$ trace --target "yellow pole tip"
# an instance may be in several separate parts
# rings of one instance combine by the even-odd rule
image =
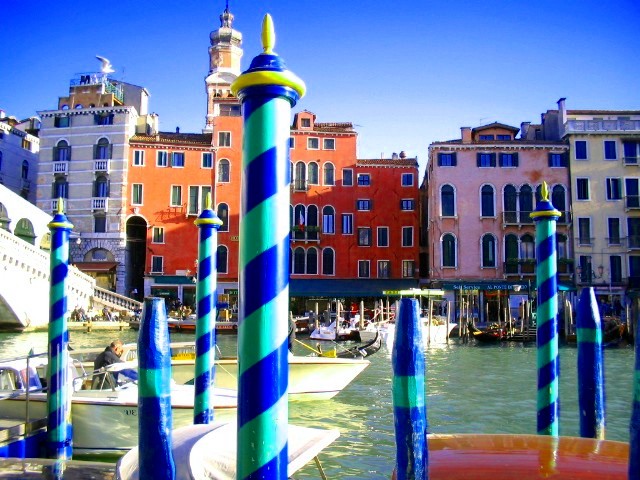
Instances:
[[[58,200],[57,207],[57,214],[63,214],[64,212],[64,206],[63,202],[64,202],[62,197],[61,196]]]
[[[275,33],[273,21],[271,15],[267,13],[264,17],[262,25],[262,40],[263,52],[266,54],[272,54],[275,43]]]
[[[544,201],[548,201],[549,199],[549,194],[548,185],[545,180],[544,182],[543,180],[541,187],[541,200]]]
[[[211,209],[212,205],[212,197],[211,192],[208,192],[206,195],[205,200],[204,209],[209,210]]]

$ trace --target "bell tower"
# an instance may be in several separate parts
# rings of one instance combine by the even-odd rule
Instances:
[[[213,132],[214,118],[225,114],[226,110],[221,113],[221,103],[230,107],[238,101],[231,95],[230,85],[241,73],[241,59],[243,54],[242,45],[242,34],[231,27],[235,16],[229,11],[228,0],[227,0],[225,9],[220,16],[220,28],[211,32],[210,39],[209,55],[210,59],[208,76],[204,79],[207,95],[207,111],[205,132]]]

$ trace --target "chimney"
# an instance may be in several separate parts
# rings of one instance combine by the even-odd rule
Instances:
[[[567,98],[560,98],[557,103],[558,107],[558,130],[560,138],[564,138],[565,129],[565,125],[567,121],[567,114],[565,102]]]
[[[521,129],[520,138],[522,139],[526,139],[528,134],[528,132],[531,122],[522,122],[521,125]]]
[[[398,154],[395,152],[393,152],[392,155],[392,160],[397,160],[398,158]]]
[[[472,141],[471,131],[471,127],[461,127],[461,133],[462,143],[471,143]]]
[[[178,127],[176,127],[175,133],[178,134],[180,133],[180,128]]]

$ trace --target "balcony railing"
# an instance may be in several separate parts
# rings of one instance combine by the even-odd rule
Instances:
[[[307,242],[320,242],[320,227],[316,226],[306,226],[292,226],[290,238],[292,242],[296,242],[300,241]]]
[[[102,197],[95,197],[93,198],[92,199],[92,210],[95,211],[102,211],[106,212],[108,208],[108,198]]]
[[[110,160],[106,159],[101,159],[99,160],[94,160],[94,170],[96,173],[99,172],[109,173],[110,171]]]
[[[53,173],[56,174],[65,174],[65,176],[68,172],[68,166],[69,162],[67,161],[57,161],[53,163]]]
[[[625,197],[625,207],[627,210],[634,209],[640,209],[640,195],[628,195],[626,196]]]
[[[565,133],[594,132],[627,132],[640,131],[640,120],[570,120],[565,123]]]
[[[503,221],[503,225],[530,225],[534,223],[532,218],[529,215],[533,212],[527,211],[502,211]],[[571,223],[571,212],[567,211],[561,211],[561,215],[557,222],[560,224],[567,224]]]
[[[536,273],[536,260],[531,258],[523,259],[515,259],[507,259],[503,264],[504,273],[507,275],[532,275]],[[569,258],[557,258],[557,274],[571,274],[573,271],[573,260]]]
[[[638,165],[638,157],[635,156],[631,157],[626,156],[622,158],[625,165]]]
[[[627,237],[627,245],[629,250],[636,250],[640,249],[640,235],[631,235]]]
[[[306,180],[295,180],[295,181],[291,183],[291,190],[293,191],[300,192],[304,192],[308,190],[309,186]]]

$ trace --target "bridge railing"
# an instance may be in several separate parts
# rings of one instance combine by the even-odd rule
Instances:
[[[112,308],[118,308],[133,311],[142,308],[142,303],[128,297],[97,286],[94,289],[94,303],[97,302]]]

